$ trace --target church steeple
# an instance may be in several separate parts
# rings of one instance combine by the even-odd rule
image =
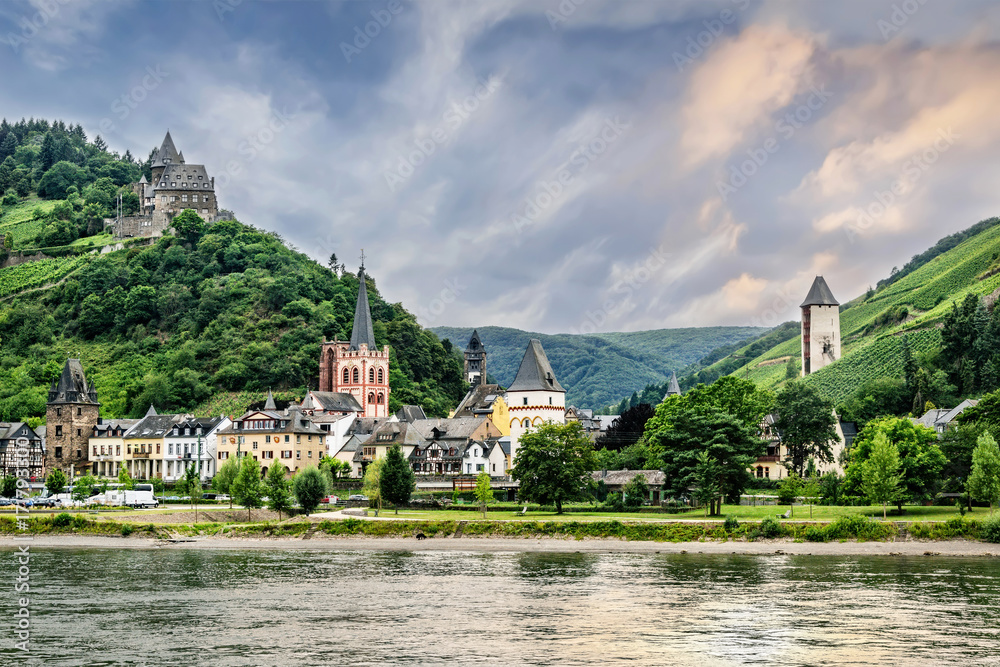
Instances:
[[[464,368],[467,381],[472,385],[482,385],[486,384],[486,351],[481,341],[477,330],[474,330],[464,353]]]
[[[358,273],[359,289],[349,349],[352,351],[359,350],[362,343],[367,344],[367,350],[376,350],[369,303],[367,293],[364,267],[363,263]]]

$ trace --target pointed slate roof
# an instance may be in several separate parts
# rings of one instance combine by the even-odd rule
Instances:
[[[523,357],[513,383],[508,387],[507,392],[524,391],[544,391],[565,392],[557,380],[539,339],[531,339]]]
[[[271,390],[269,389],[266,401],[263,409],[267,411],[274,411],[277,409],[275,403]]]
[[[466,352],[483,352],[485,351],[477,330],[474,330],[467,346]]]
[[[48,403],[52,404],[61,403],[77,403],[98,404],[96,389],[90,387],[86,380],[81,361],[77,359],[67,359],[59,379],[53,384],[49,391]]]
[[[840,305],[833,295],[825,280],[822,276],[816,276],[807,296],[800,306],[801,307],[816,305]]]
[[[165,166],[166,164],[179,162],[179,156],[168,129],[160,148],[157,151],[152,162],[152,166]],[[164,159],[169,159],[171,162],[165,162]]]
[[[158,416],[158,414],[153,405],[151,404],[144,416],[144,418],[147,417],[153,417]]]
[[[664,397],[664,400],[671,396],[677,395],[681,395],[681,392],[675,371],[672,371],[671,377],[670,377],[667,391]]]
[[[142,185],[148,184],[148,182],[144,174],[143,174],[140,179],[139,184],[144,184]]]
[[[369,350],[376,349],[365,278],[363,266],[358,272],[359,290],[350,343],[349,350],[359,350],[362,343],[366,344]]]

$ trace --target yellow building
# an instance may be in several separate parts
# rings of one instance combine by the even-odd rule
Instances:
[[[509,436],[511,421],[504,391],[500,385],[492,384],[482,384],[473,386],[451,416],[455,418],[470,417],[486,417],[496,428],[502,436]]]
[[[264,410],[249,411],[234,421],[232,425],[218,432],[217,459],[220,467],[231,457],[249,455],[260,462],[262,475],[266,475],[268,469],[279,461],[293,474],[310,465],[318,465],[327,452],[325,432],[303,415],[298,406],[292,406],[283,412],[278,412],[274,407],[273,401],[269,400]]]

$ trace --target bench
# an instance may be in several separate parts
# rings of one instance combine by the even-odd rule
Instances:
[[[524,516],[526,513],[528,508],[527,505],[525,505],[519,514],[520,516]]]
[[[776,515],[777,518],[786,519],[790,518],[791,513],[791,509],[790,509],[783,514],[780,514]]]

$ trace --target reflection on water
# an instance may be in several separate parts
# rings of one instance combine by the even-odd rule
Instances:
[[[1000,645],[1000,568],[990,559],[783,556],[396,552],[45,550],[34,550],[33,639],[31,658],[41,665],[415,665],[438,664],[577,665],[632,663],[641,665],[846,664],[990,664]],[[23,664],[6,639],[0,649],[0,664]],[[14,581],[15,558],[0,559],[0,581]],[[13,595],[0,596],[3,610],[12,609]]]

